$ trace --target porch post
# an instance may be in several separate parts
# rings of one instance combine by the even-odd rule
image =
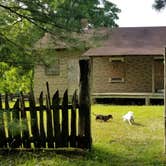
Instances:
[[[154,58],[153,56],[152,69],[152,93],[155,93],[155,78],[154,65]]]
[[[150,99],[151,98],[147,97],[145,99],[145,105],[150,105]]]
[[[166,155],[166,47],[164,50],[164,152]]]

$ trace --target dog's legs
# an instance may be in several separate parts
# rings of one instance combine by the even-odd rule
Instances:
[[[128,121],[131,126],[132,124],[130,120],[129,119]]]

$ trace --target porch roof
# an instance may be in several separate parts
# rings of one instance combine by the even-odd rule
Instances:
[[[102,56],[123,55],[163,55],[164,50],[164,46],[166,46],[166,27],[122,27],[118,28],[114,28],[114,29],[110,31],[108,38],[100,47],[94,48],[89,49],[88,51],[83,54],[86,56]]]
[[[111,47],[113,48],[109,47],[100,47],[98,48],[94,48],[90,49],[86,52],[83,54],[86,56],[115,56],[132,55],[139,55],[137,56],[144,55],[154,55],[156,56],[161,55],[159,56],[163,55],[164,51],[164,47],[156,48],[148,47],[150,48],[144,47],[146,48],[127,48]]]

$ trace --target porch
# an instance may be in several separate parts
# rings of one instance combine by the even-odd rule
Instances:
[[[92,100],[93,101],[97,100],[98,99],[143,99],[145,101],[145,105],[150,105],[150,102],[153,98],[153,100],[156,99],[160,99],[164,100],[164,93],[160,92],[162,93],[157,92],[159,93],[143,93],[139,92],[137,93],[93,93],[91,94]]]

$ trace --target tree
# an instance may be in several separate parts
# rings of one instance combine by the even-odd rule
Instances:
[[[164,9],[166,6],[166,0],[155,0],[155,1],[153,5],[154,8],[158,10]]]
[[[1,43],[0,52],[1,55],[0,60],[7,60],[16,61],[22,63],[29,62],[33,63],[32,56],[31,48],[33,47],[34,42],[42,36],[44,32],[48,32],[56,35],[59,40],[65,40],[66,38],[65,34],[72,32],[80,32],[82,27],[81,20],[86,19],[95,27],[99,27],[103,26],[108,27],[112,27],[117,26],[116,21],[118,18],[117,14],[121,11],[115,5],[107,0],[56,0],[35,0],[31,1],[27,0],[0,0],[0,10],[1,14],[0,19],[0,45]]]
[[[120,11],[115,4],[112,3],[107,0],[31,0],[0,0],[0,62],[6,62],[9,67],[9,71],[4,71],[3,76],[5,76],[6,81],[4,83],[1,79],[1,84],[8,85],[8,89],[4,89],[1,91],[14,91],[18,86],[13,84],[13,87],[9,87],[9,82],[13,82],[8,78],[14,75],[13,79],[22,81],[22,77],[24,74],[27,75],[27,83],[28,81],[28,75],[29,71],[33,69],[34,62],[36,62],[36,58],[33,53],[33,47],[35,42],[41,38],[45,32],[55,35],[57,40],[64,40],[71,43],[69,39],[72,32],[76,33],[80,33],[82,29],[83,24],[83,20],[87,20],[94,28],[101,27],[113,27],[117,26],[116,21],[118,18],[118,14]],[[16,74],[21,72],[20,76]]]

